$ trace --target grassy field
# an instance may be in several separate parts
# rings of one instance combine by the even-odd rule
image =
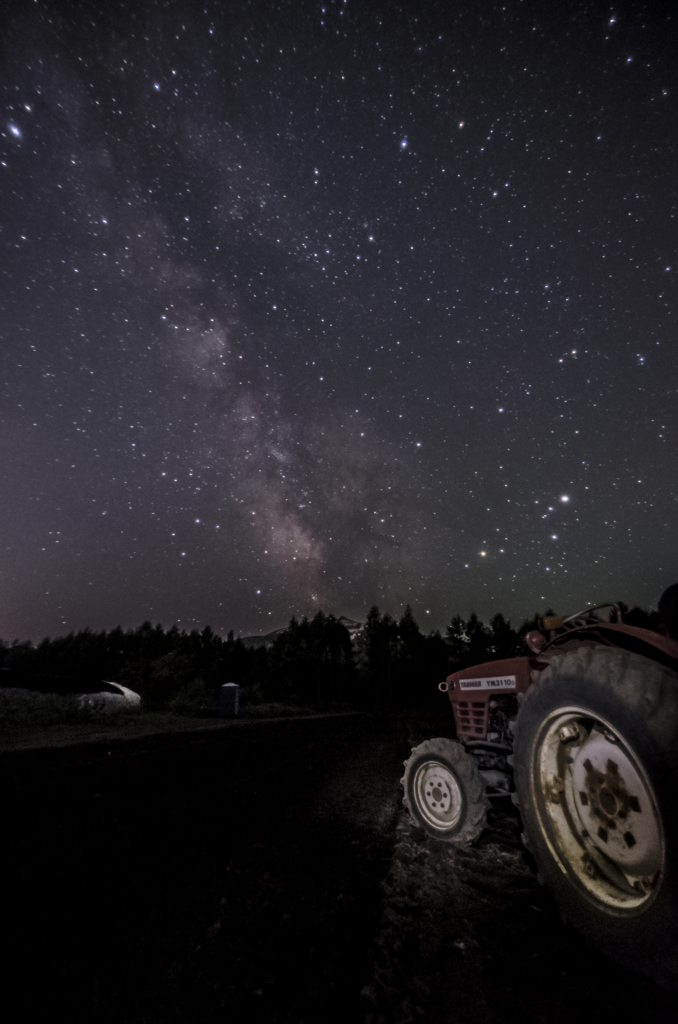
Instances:
[[[173,734],[230,727],[234,720],[199,714],[184,715],[174,712],[137,709],[93,715],[81,712],[73,701],[51,694],[33,694],[30,700],[17,700],[15,695],[0,691],[0,751],[19,750],[66,746],[78,743],[141,737],[159,734]],[[299,707],[281,703],[246,704],[235,721],[299,716],[316,714],[320,709]]]

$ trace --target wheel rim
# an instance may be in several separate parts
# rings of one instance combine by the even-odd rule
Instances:
[[[430,826],[441,831],[451,830],[458,824],[462,816],[463,806],[463,795],[461,787],[456,777],[448,767],[437,761],[426,761],[417,768],[413,781],[414,800],[422,817]]]
[[[606,720],[582,707],[560,708],[544,722],[535,746],[532,775],[533,805],[540,820],[541,830],[557,863],[589,898],[612,910],[630,911],[643,907],[654,898],[663,868],[665,855],[663,830],[653,787],[628,740]]]

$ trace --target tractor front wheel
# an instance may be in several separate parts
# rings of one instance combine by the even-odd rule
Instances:
[[[476,760],[457,742],[442,737],[426,741],[413,749],[409,759],[404,762],[405,772],[401,781],[404,788],[404,802],[415,825],[422,827],[434,838],[460,844],[467,844],[477,839],[485,826],[490,802],[485,793],[485,783],[479,772]]]
[[[551,657],[548,668],[536,673],[519,711],[514,744],[514,772],[517,798],[525,830],[525,842],[567,919],[597,947],[622,964],[645,972],[664,986],[676,991],[678,940],[678,803],[678,674],[640,655],[612,648],[583,648]]]

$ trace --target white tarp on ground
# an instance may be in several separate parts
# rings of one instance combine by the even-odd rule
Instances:
[[[90,694],[83,694],[77,695],[78,706],[82,710],[89,710],[96,713],[118,710],[124,707],[131,707],[140,706],[141,698],[139,694],[117,683],[110,683],[106,684],[109,690]],[[111,688],[118,689],[119,693],[110,692]]]
[[[58,694],[17,687],[0,687],[0,705],[18,706],[30,704],[53,707],[59,705],[75,707],[80,710],[95,713],[106,713],[139,706],[142,700],[139,694],[120,684],[106,681],[106,690],[93,693],[74,693]]]

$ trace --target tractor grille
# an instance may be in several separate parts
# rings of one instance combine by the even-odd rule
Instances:
[[[487,727],[487,701],[477,702],[459,702],[454,704],[457,729],[459,736],[476,737],[486,735]]]

